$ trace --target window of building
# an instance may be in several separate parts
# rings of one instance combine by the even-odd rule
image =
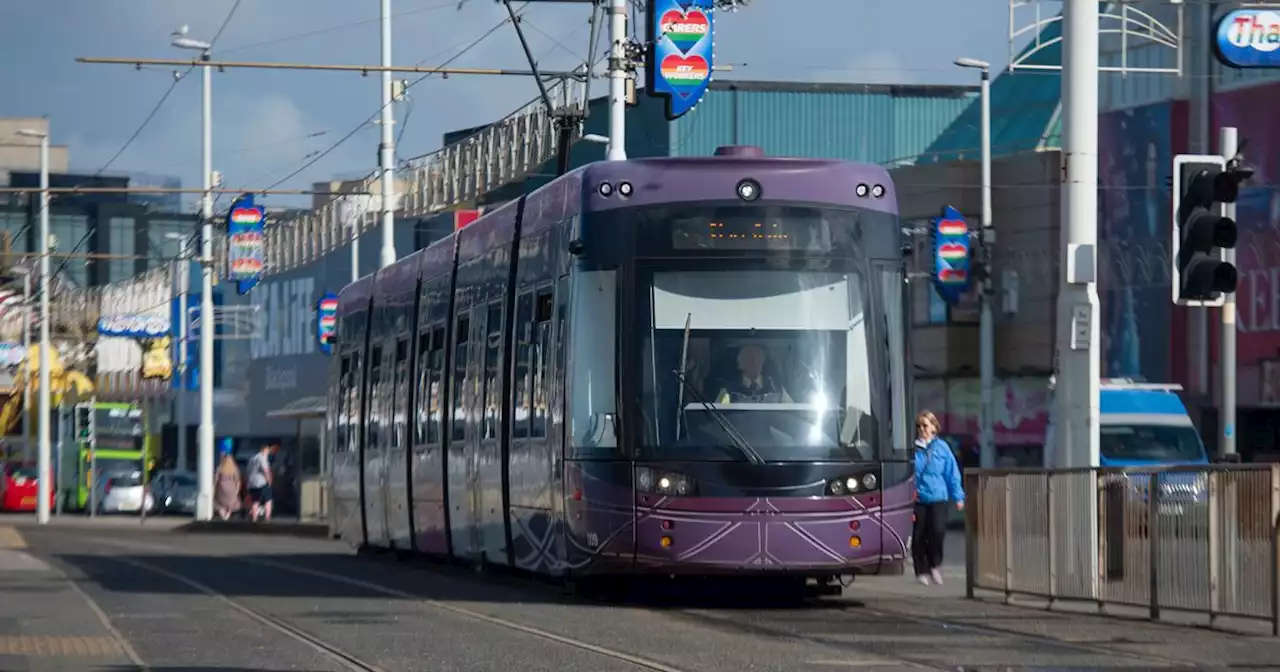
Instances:
[[[111,217],[108,222],[108,248],[106,252],[114,256],[107,263],[108,272],[107,277],[107,282],[116,282],[125,280],[135,275],[135,259],[119,257],[133,257],[136,253],[136,231],[134,219],[125,217]]]

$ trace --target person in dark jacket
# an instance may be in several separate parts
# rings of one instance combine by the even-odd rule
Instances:
[[[963,510],[965,497],[959,466],[949,445],[937,436],[940,426],[935,414],[924,410],[917,418],[917,438],[915,442],[914,467],[916,494],[912,543],[912,553],[917,580],[924,585],[942,584],[941,567],[946,528],[952,504],[959,510]]]

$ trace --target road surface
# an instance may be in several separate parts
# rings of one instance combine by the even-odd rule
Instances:
[[[924,587],[903,576],[858,581],[843,597],[776,607],[750,595],[617,602],[566,597],[554,586],[511,577],[481,577],[467,570],[356,555],[341,542],[252,534],[188,534],[165,525],[61,524],[38,528],[0,521],[0,670],[152,670],[157,672],[209,670],[426,670],[739,672],[745,670],[1096,669],[1272,669],[1280,656],[1280,640],[963,600],[960,542],[953,540],[947,586]]]

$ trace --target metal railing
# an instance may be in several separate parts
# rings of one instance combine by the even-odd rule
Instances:
[[[1270,620],[1275,636],[1280,633],[1280,465],[1223,465],[1193,467],[1072,469],[974,469],[966,472],[966,593],[973,598],[975,589],[1004,592],[1007,601],[1018,595],[1046,598],[1051,609],[1057,601],[1095,602],[1102,611],[1109,605],[1145,607],[1154,621],[1166,610],[1208,614],[1211,626],[1222,616]]]

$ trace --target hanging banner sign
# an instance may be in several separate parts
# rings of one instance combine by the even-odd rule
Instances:
[[[334,293],[326,293],[319,301],[317,305],[317,338],[320,349],[325,355],[331,355],[333,346],[336,341],[338,298]]]
[[[228,278],[239,283],[242,287],[247,283],[250,289],[262,276],[265,266],[264,245],[265,239],[264,230],[266,218],[265,208],[254,204],[253,194],[243,194],[233,203],[228,214],[228,248],[227,252],[228,266]]]
[[[932,220],[934,249],[934,285],[939,295],[948,305],[953,306],[959,302],[960,298],[970,287],[970,256],[971,246],[968,226],[960,212],[947,205],[940,216]]]
[[[675,120],[694,108],[705,94],[711,81],[713,64],[714,28],[712,0],[650,0],[648,12],[647,88],[649,95],[666,98],[666,115],[669,120]]]
[[[1280,12],[1274,9],[1236,9],[1223,15],[1218,21],[1214,38],[1214,45],[1217,58],[1225,66],[1238,69],[1251,68],[1280,68]]]

